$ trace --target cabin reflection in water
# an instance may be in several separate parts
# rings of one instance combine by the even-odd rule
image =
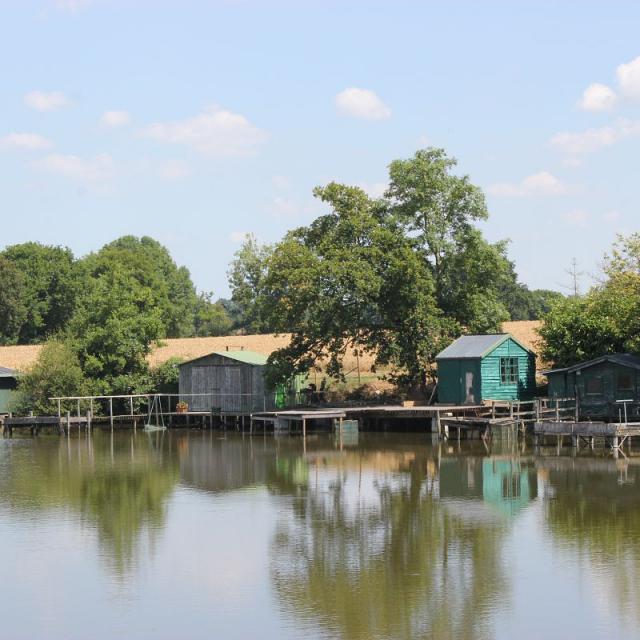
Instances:
[[[439,496],[442,501],[457,512],[460,506],[461,513],[466,512],[468,518],[482,518],[501,514],[513,517],[537,496],[537,482],[536,471],[533,465],[521,462],[518,458],[502,457],[448,457],[441,460],[439,479]],[[477,500],[477,509],[470,509],[469,500]]]

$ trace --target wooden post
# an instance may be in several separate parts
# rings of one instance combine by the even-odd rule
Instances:
[[[304,418],[302,418],[302,430],[303,438],[306,438],[306,419]]]
[[[129,397],[130,405],[130,414],[133,419],[134,414],[133,405],[133,397],[131,396]]]
[[[57,400],[58,408],[58,416],[60,419],[61,415],[61,400],[59,399]]]
[[[559,400],[556,396],[555,401],[556,401],[555,412],[555,418],[556,422],[559,422],[560,420],[559,404]]]
[[[91,428],[91,421],[92,417],[91,412],[90,410],[87,410],[86,414],[87,426],[87,430],[90,434]]]
[[[495,400],[492,401],[491,418],[494,419],[495,419],[496,415],[496,405]]]
[[[109,396],[109,413],[110,423],[110,427],[112,430],[114,426],[113,409],[113,398]]]
[[[70,411],[67,411],[66,414],[67,431],[67,435],[70,435],[70,426],[71,422],[70,417]]]

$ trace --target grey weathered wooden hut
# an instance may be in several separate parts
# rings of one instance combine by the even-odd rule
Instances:
[[[636,416],[640,414],[640,357],[632,354],[612,354],[579,363],[570,367],[560,368],[543,372],[549,381],[548,398],[578,398],[579,413],[584,417],[599,417],[617,420],[623,407],[621,401],[629,401],[627,408],[630,414]]]
[[[489,400],[501,400],[505,401],[526,400],[534,398],[536,389],[535,372],[535,353],[523,345],[510,334],[492,334],[461,336],[440,353],[436,358],[438,370],[438,402],[446,404],[474,404]]]
[[[219,351],[182,363],[179,368],[179,391],[181,399],[188,403],[190,411],[209,411],[213,409],[226,413],[237,415],[273,409],[275,401],[274,393],[270,393],[265,389],[264,374],[267,357],[254,351]]]
[[[16,389],[19,375],[18,371],[0,366],[0,413],[7,413],[9,410],[11,400]]]

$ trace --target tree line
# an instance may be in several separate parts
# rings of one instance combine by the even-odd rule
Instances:
[[[153,239],[125,236],[78,260],[67,248],[28,243],[9,247],[0,253],[0,342],[10,344],[48,343],[37,365],[21,384],[26,399],[72,393],[145,393],[176,380],[174,362],[157,371],[149,371],[146,359],[155,342],[164,338],[242,333],[291,333],[290,345],[270,355],[268,372],[272,385],[310,371],[322,357],[326,373],[338,379],[344,376],[342,361],[347,352],[369,353],[392,381],[406,387],[425,387],[433,377],[435,354],[460,334],[497,332],[505,320],[543,319],[544,356],[559,365],[602,349],[639,348],[633,340],[635,308],[626,294],[637,285],[640,240],[620,240],[606,264],[606,281],[583,297],[568,297],[551,290],[531,290],[518,280],[514,265],[507,255],[508,241],[489,242],[477,226],[489,216],[482,190],[456,171],[456,161],[440,149],[430,148],[389,164],[387,190],[381,198],[372,198],[360,188],[334,182],[313,190],[327,210],[308,225],[290,230],[279,242],[264,246],[249,234],[235,255],[228,272],[231,299],[214,301],[211,294],[198,293],[186,268],[177,265],[165,247]],[[615,321],[604,315],[613,303],[619,306]],[[602,312],[597,331],[589,318]]]
[[[476,224],[489,218],[484,193],[465,176],[455,173],[456,161],[440,149],[422,149],[409,159],[393,161],[389,166],[388,188],[382,198],[371,198],[363,189],[334,182],[314,190],[314,195],[327,205],[328,211],[308,225],[291,230],[279,243],[262,247],[250,236],[237,254],[230,271],[232,298],[244,322],[254,330],[292,333],[290,345],[271,354],[269,372],[272,384],[310,370],[321,357],[327,358],[326,371],[337,379],[344,374],[341,361],[350,349],[372,354],[376,367],[384,367],[391,379],[405,386],[425,387],[434,373],[435,355],[460,334],[499,332],[503,320],[539,319],[564,297],[556,291],[530,290],[518,280],[513,263],[507,258],[507,241],[487,242]]]

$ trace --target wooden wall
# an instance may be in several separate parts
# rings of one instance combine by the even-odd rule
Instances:
[[[482,400],[525,400],[533,398],[536,390],[535,371],[535,355],[525,349],[513,340],[509,338],[483,358],[481,366],[482,392]],[[514,384],[503,384],[501,377],[501,361],[502,357],[515,357],[518,361],[518,381]]]
[[[227,413],[248,413],[273,408],[273,394],[265,394],[264,377],[264,366],[243,363],[215,353],[184,364],[180,366],[179,390],[181,396],[189,405],[191,411],[208,411],[212,408],[218,408]],[[189,397],[190,394],[207,394]]]

